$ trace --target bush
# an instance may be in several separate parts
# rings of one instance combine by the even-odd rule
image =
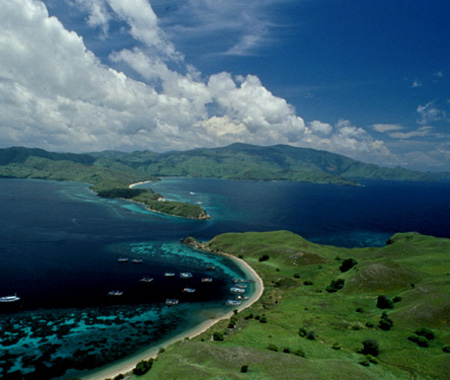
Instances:
[[[443,352],[446,353],[450,353],[450,345],[445,345],[442,349]]]
[[[363,346],[362,353],[366,355],[371,355],[375,357],[378,356],[379,352],[379,345],[377,341],[371,338],[367,338],[369,339],[366,339],[362,342]]]
[[[133,370],[133,374],[138,375],[136,376],[141,376],[148,372],[151,368],[154,360],[152,358],[146,361],[147,360],[144,360],[140,361]]]
[[[368,361],[374,364],[378,364],[378,359],[373,356],[369,354],[367,356],[366,354],[366,358],[368,359]]]
[[[224,339],[223,333],[219,332],[214,332],[213,335],[213,340],[216,341],[223,341]]]
[[[271,343],[266,347],[270,350],[273,351],[278,352],[278,348],[275,344]]]
[[[358,307],[356,310],[356,312],[360,313],[364,313],[364,309],[362,307]]]
[[[316,339],[316,335],[314,331],[309,331],[307,334],[306,338],[310,340],[314,340]]]
[[[370,366],[370,363],[367,358],[363,358],[365,359],[361,359],[359,362],[359,364],[363,366],[368,367]]]
[[[393,320],[388,316],[387,312],[383,312],[380,319],[378,327],[383,330],[387,331],[391,329],[393,326]]]
[[[407,339],[417,344],[418,346],[423,347],[429,347],[429,343],[427,339],[425,337],[421,336],[414,335],[410,335]]]
[[[340,350],[341,348],[340,344],[336,342],[330,347],[335,350]]]
[[[283,347],[283,353],[289,353],[287,354],[291,353],[291,349],[289,347],[285,347],[284,349]]]
[[[303,328],[300,328],[298,333],[300,336],[301,337],[305,337],[307,335],[307,331],[306,329],[302,327]]]
[[[267,319],[265,315],[264,315],[260,318],[259,322],[262,323],[267,323]]]
[[[306,281],[305,281],[302,283],[306,286],[310,286],[313,285],[313,282],[308,280]]]
[[[344,287],[345,281],[344,279],[338,279],[336,280],[332,280],[330,284],[326,287],[326,291],[330,293],[335,292],[336,292]]]
[[[245,320],[248,320],[254,318],[254,317],[253,313],[251,313],[244,317]]]
[[[305,352],[300,348],[298,349],[297,349],[291,353],[293,354],[300,357],[305,357]]]
[[[240,370],[241,373],[247,373],[248,371],[248,365],[243,365]]]
[[[393,297],[393,301],[394,303],[398,303],[398,302],[402,301],[402,297],[398,296],[394,296],[396,297]]]
[[[434,333],[431,329],[424,327],[421,328],[415,331],[415,334],[422,336],[429,340],[433,340],[435,337]]]
[[[339,269],[343,273],[349,270],[354,267],[357,263],[357,262],[355,259],[351,258],[347,259],[345,259],[342,263]]]
[[[394,306],[394,302],[388,296],[384,295],[379,295],[377,301],[377,308],[384,309],[392,309]]]
[[[270,256],[269,258],[269,255],[265,254],[260,257],[259,258],[259,262],[261,262],[269,260]]]
[[[293,275],[294,278],[299,279],[300,278],[300,274],[296,273]]]

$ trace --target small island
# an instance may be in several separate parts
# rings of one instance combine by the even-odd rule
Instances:
[[[182,202],[170,201],[165,200],[161,194],[156,193],[150,189],[137,189],[130,186],[127,188],[117,188],[106,190],[102,190],[98,192],[98,196],[106,198],[117,198],[129,200],[144,204],[150,211],[157,212],[169,215],[191,219],[195,219],[202,220],[210,218],[209,216],[200,206]]]

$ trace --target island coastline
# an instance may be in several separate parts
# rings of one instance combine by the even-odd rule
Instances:
[[[213,252],[200,243],[196,241],[196,245],[185,243],[195,249],[206,252],[224,256],[235,262],[253,281],[254,287],[254,291],[247,301],[230,311],[213,319],[207,320],[169,339],[156,347],[152,347],[128,358],[118,362],[106,366],[88,375],[80,377],[83,380],[103,380],[107,378],[113,378],[120,374],[125,374],[130,372],[135,368],[137,363],[143,360],[148,360],[152,358],[156,358],[161,347],[166,347],[181,340],[194,338],[205,332],[213,326],[223,320],[228,319],[234,315],[235,311],[240,312],[250,307],[260,299],[264,291],[264,284],[262,279],[254,269],[247,262],[228,253],[224,252]]]

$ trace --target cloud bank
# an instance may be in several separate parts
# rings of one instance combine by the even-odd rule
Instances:
[[[110,62],[120,63],[136,74],[133,78],[102,63],[85,45],[82,37],[66,28],[57,18],[50,16],[43,2],[36,0],[0,0],[0,137],[2,147],[14,145],[37,146],[50,150],[79,152],[108,149],[133,150],[147,149],[159,151],[221,146],[235,142],[243,142],[263,145],[282,144],[323,149],[370,161],[393,156],[381,140],[376,140],[364,129],[344,119],[333,125],[319,121],[305,122],[285,99],[275,96],[253,75],[235,77],[228,72],[220,72],[206,78],[186,62],[160,27],[158,19],[146,0],[77,0],[72,4],[89,12],[86,23],[100,30],[108,39],[111,19],[122,23],[124,33],[133,38],[135,46],[110,53]],[[424,120],[434,118],[431,106],[427,105],[419,112]]]

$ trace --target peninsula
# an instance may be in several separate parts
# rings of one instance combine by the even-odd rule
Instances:
[[[189,237],[182,242],[210,252],[226,252],[247,262],[264,281],[264,295],[247,309],[218,322],[199,335],[191,334],[191,339],[179,341],[159,353],[150,370],[142,376],[131,375],[130,379],[137,380],[169,379],[204,380],[217,377],[238,379],[255,378],[304,380],[314,378],[337,380],[344,376],[355,380],[398,379],[414,378],[419,380],[448,378],[450,363],[450,310],[448,261],[450,250],[450,240],[412,233],[395,234],[382,248],[340,248],[312,243],[287,230],[263,233],[233,233],[220,235],[205,244]],[[104,380],[100,375],[89,379]]]

